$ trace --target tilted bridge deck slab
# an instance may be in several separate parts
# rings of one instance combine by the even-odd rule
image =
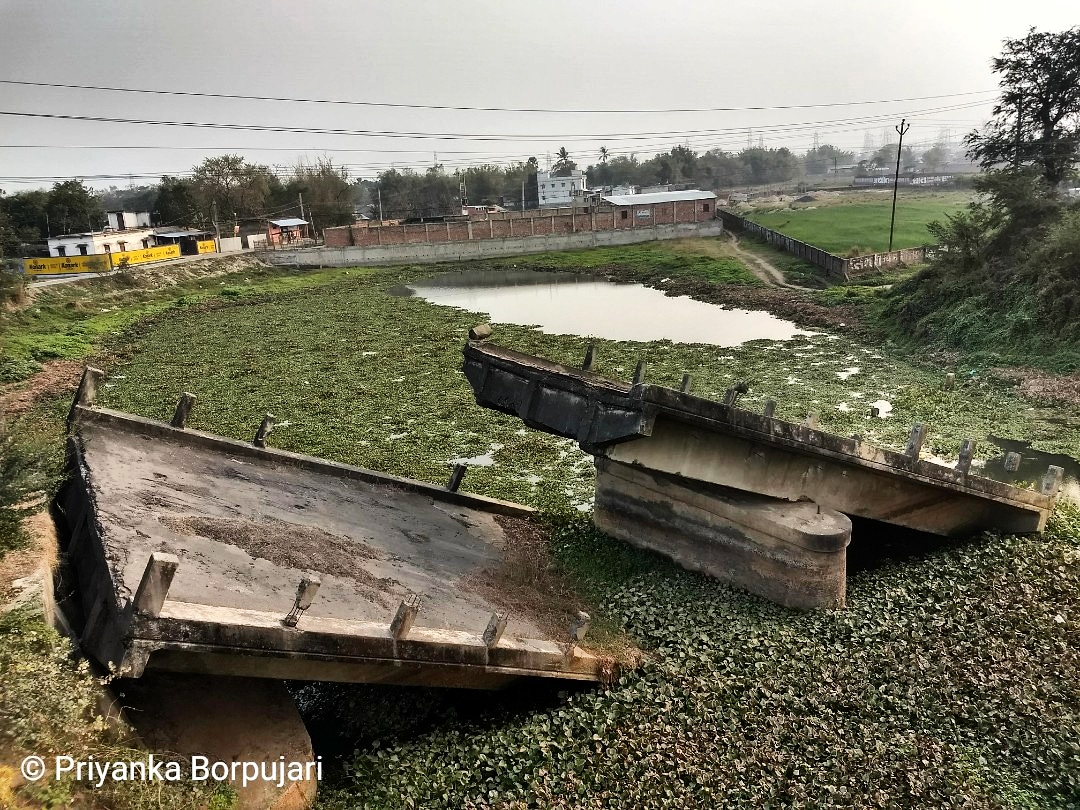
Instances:
[[[588,453],[659,472],[792,501],[808,499],[825,508],[941,535],[961,535],[988,528],[1020,533],[1042,531],[1056,496],[1027,490],[807,426],[770,417],[661,386],[624,383],[489,344],[470,342],[464,347],[464,370],[480,405],[520,417],[529,426],[577,440]]]
[[[530,616],[511,614],[495,644],[483,636],[497,608],[474,585],[477,576],[503,565],[504,532],[494,515],[527,517],[532,509],[298,454],[266,448],[78,403],[71,412],[76,429],[69,442],[70,480],[58,500],[71,530],[65,553],[77,582],[77,597],[84,620],[80,646],[100,663],[134,678],[151,669],[295,679],[496,688],[523,676],[597,681],[603,661],[564,638],[554,638]],[[136,610],[135,600],[152,554],[166,552],[181,558],[163,604],[153,614]],[[302,578],[313,573],[321,580],[313,603],[294,628],[285,624]],[[397,607],[412,594],[423,600],[410,629],[396,636],[390,625]]]
[[[797,424],[660,386],[625,383],[483,342],[470,340],[465,346],[463,370],[480,405],[521,418],[526,425],[575,440],[596,459],[597,481],[593,519],[599,528],[630,543],[663,553],[688,568],[700,570],[783,604],[802,608],[842,606],[846,590],[846,549],[851,536],[850,516],[859,516],[939,535],[954,536],[989,529],[1020,533],[1042,531],[1053,504],[1060,475],[1049,474],[1040,491],[1027,490],[919,459],[917,443],[911,455],[898,453],[855,439],[832,435],[807,424]]]

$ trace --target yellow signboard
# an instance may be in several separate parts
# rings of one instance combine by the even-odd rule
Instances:
[[[127,265],[131,265],[180,257],[181,253],[179,245],[170,244],[139,250],[116,252],[109,255],[113,269],[119,268],[125,261]]]
[[[216,242],[212,239],[207,240],[202,240],[196,242],[198,254],[208,253],[216,252]]]
[[[87,273],[101,273],[110,271],[108,255],[93,255],[81,256],[23,259],[24,270],[27,275],[41,275]]]
[[[117,269],[123,264],[127,266],[149,262],[178,258],[181,254],[179,246],[172,244],[145,249],[94,255],[24,259],[24,271],[28,276],[88,273],[102,273]]]

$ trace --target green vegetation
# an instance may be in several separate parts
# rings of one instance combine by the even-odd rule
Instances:
[[[974,359],[997,364],[1026,364],[1059,372],[1080,370],[1080,204],[1054,196],[1032,169],[990,173],[978,182],[986,197],[934,229],[946,249],[919,275],[893,288],[883,309],[885,326],[897,339],[941,350],[961,350]]]
[[[1005,41],[1002,56],[992,61],[1003,91],[990,122],[964,139],[973,157],[979,160],[985,172],[975,184],[982,197],[931,230],[945,249],[923,273],[893,289],[884,311],[886,328],[900,339],[936,349],[959,350],[989,362],[1027,364],[1060,372],[1080,371],[1080,202],[1062,197],[1060,184],[1076,175],[1080,141],[1080,26],[1058,33],[1030,31],[1023,39]]]
[[[842,256],[887,251],[892,204],[891,194],[881,193],[872,198],[860,193],[849,202],[755,210],[745,215],[753,221],[824,250]],[[927,228],[928,224],[958,211],[971,197],[967,193],[915,193],[907,192],[898,197],[893,247],[897,249],[937,243]]]
[[[599,622],[624,629],[651,657],[613,685],[528,701],[491,695],[476,712],[457,711],[458,695],[401,688],[377,692],[378,716],[321,800],[322,807],[559,807],[934,806],[1064,808],[1080,802],[1080,736],[1077,732],[1080,584],[1080,514],[1060,509],[1044,538],[983,537],[971,542],[912,545],[883,535],[861,535],[853,545],[848,610],[803,614],[775,607],[598,534],[577,510],[592,498],[592,463],[573,443],[522,428],[520,421],[478,408],[459,370],[465,330],[483,316],[385,294],[389,287],[451,270],[446,266],[293,272],[263,269],[189,280],[172,289],[120,288],[107,284],[47,291],[33,304],[36,314],[7,315],[4,344],[39,362],[51,328],[73,338],[64,356],[80,358],[94,351],[109,375],[101,394],[103,405],[167,419],[181,390],[198,395],[192,426],[249,440],[267,409],[280,418],[271,444],[442,484],[452,459],[490,454],[494,464],[470,468],[464,489],[541,506],[552,525],[554,558],[600,608]],[[1033,441],[1036,448],[1080,456],[1080,419],[1066,407],[1054,411],[1075,426],[1058,425],[981,367],[961,361],[956,391],[942,390],[943,369],[905,360],[898,345],[862,345],[848,334],[806,336],[780,344],[760,341],[735,347],[597,341],[496,324],[498,343],[574,364],[595,341],[601,373],[628,379],[639,357],[648,361],[649,380],[675,386],[685,371],[694,374],[694,390],[714,398],[739,379],[752,385],[741,404],[753,409],[774,398],[781,417],[796,419],[817,410],[826,429],[902,448],[914,420],[932,424],[928,449],[948,458],[966,436],[980,440],[979,456],[991,455],[988,433]],[[625,279],[741,282],[737,290],[768,292],[708,240],[487,261],[484,268],[523,267],[606,273]],[[880,290],[838,287],[816,294],[831,303],[880,306]],[[43,403],[31,416],[59,427],[66,402]],[[869,405],[880,398],[894,405],[890,418],[870,418]],[[64,655],[53,638],[26,660]],[[20,696],[13,717],[35,704]]]

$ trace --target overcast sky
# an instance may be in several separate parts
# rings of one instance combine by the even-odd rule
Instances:
[[[77,176],[96,186],[154,183],[163,174],[184,174],[206,156],[236,151],[256,163],[286,167],[303,157],[328,156],[357,176],[370,177],[391,166],[424,169],[437,158],[449,170],[470,162],[500,162],[537,156],[542,166],[563,145],[584,169],[605,145],[612,155],[635,153],[643,158],[686,141],[695,149],[742,149],[749,142],[804,151],[815,139],[857,151],[870,139],[877,147],[904,115],[913,126],[905,141],[926,149],[948,130],[955,142],[988,115],[997,85],[988,65],[1004,38],[1022,37],[1030,27],[1057,32],[1078,23],[1076,0],[860,2],[856,0],[762,0],[740,3],[711,0],[556,0],[385,2],[342,0],[134,2],[130,0],[0,0],[0,80],[162,91],[362,102],[345,104],[215,98],[0,84],[0,187],[10,193]],[[341,133],[251,131],[33,117],[13,113],[333,130]],[[425,107],[500,108],[496,110],[429,109]],[[746,110],[750,107],[793,107],[797,109]]]

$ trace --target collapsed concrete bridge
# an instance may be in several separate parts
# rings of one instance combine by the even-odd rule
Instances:
[[[171,425],[95,406],[94,398],[101,372],[88,368],[71,411],[68,456],[70,476],[57,501],[69,529],[62,549],[74,587],[62,608],[77,619],[79,647],[102,666],[130,678],[161,672],[288,679],[497,689],[521,677],[595,681],[612,674],[613,662],[584,648],[588,614],[572,615],[560,632],[548,619],[500,603],[498,572],[506,565],[514,533],[533,512],[529,507],[460,492],[461,471],[444,487],[266,447],[274,419],[268,414],[252,442],[236,441],[185,427],[194,396],[182,396]]]
[[[465,344],[463,369],[480,405],[521,418],[530,427],[577,440],[582,449],[594,456],[597,473],[594,521],[599,528],[630,543],[664,553],[686,567],[703,571],[785,605],[810,608],[843,605],[846,587],[846,550],[851,537],[851,515],[940,535],[962,537],[988,528],[1014,533],[1042,532],[1060,487],[1064,470],[1051,465],[1036,492],[981,477],[970,472],[974,443],[965,440],[955,469],[919,458],[927,427],[915,424],[905,454],[818,430],[813,417],[801,425],[775,418],[773,402],[760,415],[734,406],[740,391],[731,388],[720,403],[689,394],[689,377],[679,390],[644,383],[644,364],[639,364],[632,384],[593,374],[591,348],[582,369],[571,368],[474,339]],[[486,327],[470,337],[490,335]]]

